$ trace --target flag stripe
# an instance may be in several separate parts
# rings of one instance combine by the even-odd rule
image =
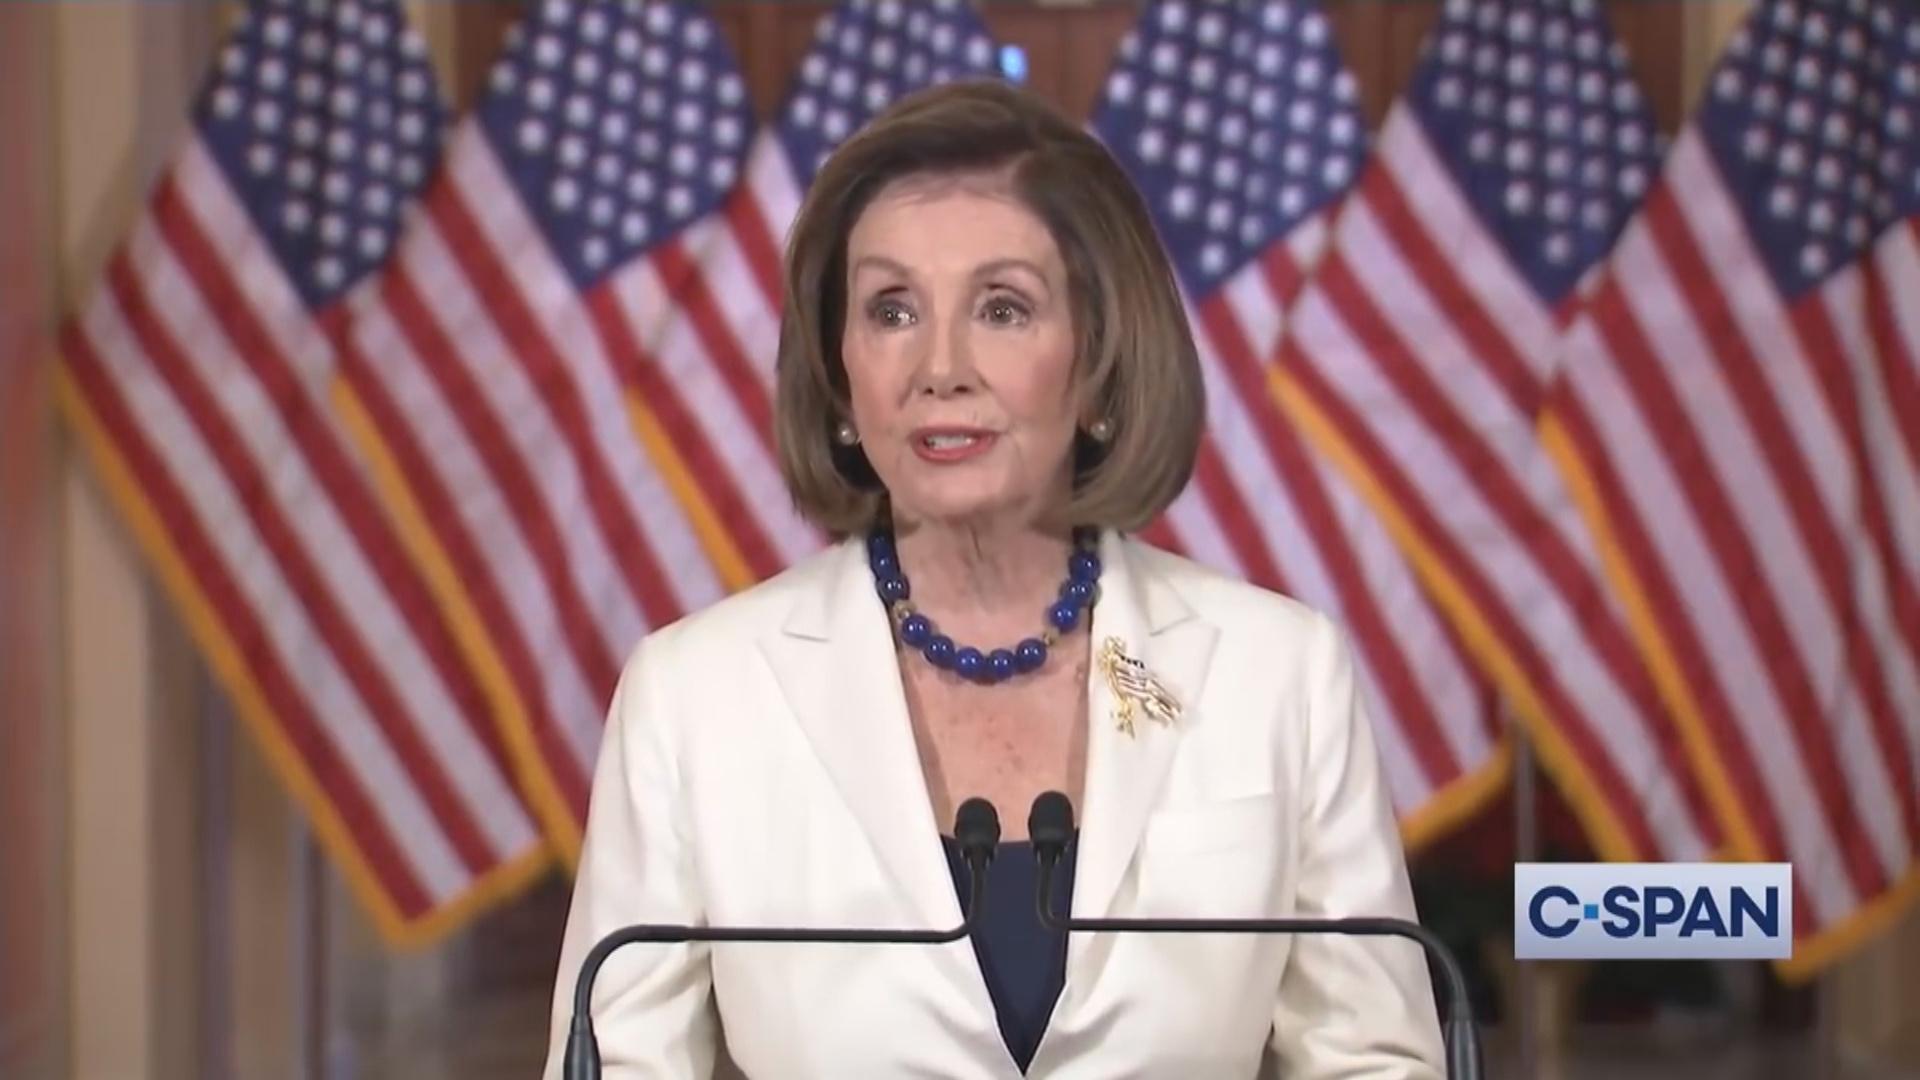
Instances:
[[[506,731],[508,745],[531,743],[547,767],[529,772],[526,760],[516,760],[517,774],[536,796],[550,832],[556,828],[556,802],[567,807],[586,794],[587,779],[552,724],[534,721],[568,700],[591,703],[578,658],[575,626],[585,625],[584,615],[563,610],[573,594],[527,544],[558,546],[551,536],[525,535],[534,519],[514,516],[512,486],[530,479],[498,460],[504,437],[477,437],[469,425],[485,419],[447,408],[447,395],[467,391],[458,366],[423,362],[419,357],[448,346],[404,274],[389,274],[379,281],[379,296],[355,326],[357,341],[343,353],[343,369],[356,400],[376,427],[383,448],[399,466],[412,496],[424,510],[433,537],[460,568],[459,585],[479,611],[517,697],[507,708],[528,719],[528,731]],[[478,544],[476,530],[489,520],[512,523],[490,532],[486,546]],[[372,373],[370,355],[382,356],[382,373]],[[554,683],[576,691],[565,695]]]
[[[661,265],[663,278],[686,281],[677,299],[681,310],[685,312],[706,355],[709,370],[717,374],[729,393],[745,427],[734,434],[757,441],[769,454],[772,450],[772,416],[770,400],[760,375],[752,366],[702,274],[696,271],[676,245],[669,243],[658,246],[652,257]]]
[[[1564,719],[1579,716],[1550,667],[1534,650],[1532,640],[1520,632],[1505,604],[1500,602],[1476,564],[1466,559],[1449,532],[1442,529],[1390,453],[1368,434],[1368,427],[1302,352],[1305,327],[1341,325],[1365,335],[1379,335],[1378,324],[1359,319],[1342,321],[1334,312],[1333,283],[1341,271],[1331,254],[1315,275],[1327,294],[1309,294],[1291,315],[1298,336],[1290,338],[1282,362],[1291,379],[1333,423],[1373,479],[1454,574],[1476,610],[1523,671],[1539,674],[1530,682],[1548,716]],[[1657,840],[1636,801],[1627,797],[1633,788],[1618,771],[1613,755],[1602,750],[1595,731],[1584,723],[1558,723],[1605,800],[1601,809],[1614,815],[1620,838],[1631,851],[1610,853],[1609,857],[1651,857],[1669,846]],[[1359,355],[1359,350],[1380,348],[1379,341],[1339,350],[1342,355]]]
[[[393,561],[401,555],[355,469],[326,421],[285,424],[278,409],[304,420],[325,410],[311,392],[314,377],[294,363],[300,352],[332,352],[317,332],[293,342],[288,323],[311,325],[291,290],[267,293],[284,280],[267,270],[271,258],[238,207],[217,196],[227,189],[197,144],[190,144],[177,169],[156,185],[150,219],[232,349],[223,351],[219,366],[206,374],[210,384],[226,387],[228,397],[250,395],[234,407],[243,420],[235,429],[271,442],[252,451],[257,461],[303,462],[328,498],[291,501],[287,512],[307,519],[300,532],[325,565],[353,570],[356,580],[338,586],[362,621],[379,621],[368,629],[402,651],[398,656],[374,650],[388,678],[398,685],[429,683],[408,688],[413,717],[428,724],[444,718],[478,720],[482,704],[471,694],[454,703],[444,692],[467,685],[429,598],[413,587],[418,581]],[[388,623],[397,615],[416,638],[408,638]],[[207,365],[213,361],[196,349],[188,357]],[[378,582],[356,579],[377,574]]]
[[[249,668],[271,700],[282,706],[274,717],[366,853],[404,917],[413,917],[431,907],[433,889],[394,838],[400,834],[419,842],[425,837],[391,826],[387,807],[374,804],[358,767],[367,764],[358,753],[347,755],[332,732],[322,732],[320,716],[336,726],[346,718],[311,708],[309,694],[282,663],[287,639],[310,645],[313,629],[301,619],[266,620],[259,617],[258,595],[275,588],[265,580],[277,576],[269,557],[238,564],[229,553],[236,549],[259,554],[258,540],[236,520],[212,536],[203,528],[205,496],[192,497],[174,481],[177,475],[204,492],[224,483],[210,452],[183,416],[155,381],[127,370],[137,361],[125,352],[136,347],[125,327],[114,327],[110,339],[99,331],[112,299],[104,294],[89,309],[87,323],[67,336],[69,371],[117,452],[135,476],[190,572],[240,649]],[[229,568],[244,568],[252,574],[252,585],[233,580]],[[155,440],[185,464],[168,464],[156,450]],[[373,785],[391,801],[405,796]],[[123,356],[123,363],[109,365],[105,353]],[[122,389],[136,395],[132,401],[122,399]]]
[[[1920,295],[1920,251],[1902,233],[1884,246],[1880,259],[1865,263],[1862,279],[1864,308],[1870,376],[1877,376],[1877,385],[1868,389],[1870,413],[1875,420],[1872,439],[1882,458],[1897,459],[1895,479],[1883,480],[1890,493],[1904,493],[1908,499],[1920,500],[1920,359],[1920,350],[1908,347],[1897,321],[1904,315],[1920,321],[1920,305],[1898,303],[1896,297]],[[1920,507],[1897,503],[1893,517],[1896,550],[1903,554],[1909,574],[1920,573]],[[1916,325],[1914,341],[1920,344],[1920,325]]]
[[[622,572],[641,583],[621,592],[640,603],[603,627],[620,658],[647,625],[661,625],[722,595],[708,555],[683,507],[635,436],[620,373],[595,332],[579,293],[507,178],[502,161],[484,137],[456,141],[451,150],[447,201],[484,254],[484,261],[461,266],[462,275],[485,300],[504,295],[512,322],[500,323],[498,311],[488,325],[500,328],[517,351],[507,354],[515,379],[541,392],[526,400],[547,402],[545,410],[589,477],[603,476],[606,487],[585,489],[608,502],[606,510],[646,546],[630,553],[620,532],[595,532],[596,546],[612,560],[594,573],[593,582],[615,582]],[[459,242],[447,245],[456,255],[475,254]],[[467,358],[476,364],[496,353]],[[670,566],[672,574],[648,572]]]
[[[1448,507],[1437,511],[1435,522],[1452,522],[1463,552],[1475,539],[1505,534],[1498,561],[1489,555],[1485,563],[1513,576],[1513,588],[1552,608],[1535,619],[1578,628],[1579,639],[1550,638],[1578,655],[1579,669],[1605,678],[1604,701],[1592,705],[1620,718],[1653,703],[1631,700],[1641,670],[1624,637],[1606,633],[1605,625],[1559,617],[1560,610],[1592,596],[1595,585],[1587,565],[1523,483],[1532,464],[1515,456],[1511,440],[1486,439],[1462,411],[1473,406],[1446,385],[1473,382],[1486,388],[1487,367],[1508,369],[1499,380],[1506,394],[1526,397],[1526,413],[1478,417],[1481,426],[1515,423],[1534,414],[1536,389],[1515,387],[1511,379],[1531,379],[1491,329],[1489,318],[1431,251],[1409,250],[1411,237],[1425,233],[1414,220],[1393,221],[1405,204],[1375,223],[1373,194],[1394,189],[1383,169],[1345,221],[1349,244],[1327,258],[1320,275],[1332,310],[1369,350],[1343,364],[1315,355],[1329,386],[1342,385],[1350,404],[1368,399],[1368,386],[1381,382],[1415,422],[1404,426],[1407,436],[1419,431],[1432,445],[1395,455],[1409,464],[1407,490],[1449,491]],[[1394,297],[1384,309],[1372,298]],[[1303,351],[1318,352],[1303,336]],[[1526,439],[1532,442],[1532,424],[1525,424]],[[1518,612],[1507,615],[1521,626]]]
[[[349,740],[359,761],[370,751],[380,755],[399,799],[417,791],[424,803],[420,812],[408,808],[411,827],[422,830],[423,856],[437,892],[461,873],[452,866],[455,857],[471,873],[491,863],[490,854],[439,765],[401,718],[403,712],[397,692],[360,636],[359,624],[342,610],[340,599],[274,498],[251,500],[249,522],[283,574],[292,597],[311,616],[316,633],[338,659],[349,693],[341,700],[354,726]],[[149,264],[162,258],[155,235],[143,226],[108,266],[105,286],[126,320],[132,336],[202,438],[215,466],[240,492],[273,492],[274,486],[194,364],[206,350],[182,350],[181,333],[169,320],[187,321],[200,313],[177,269]],[[436,850],[435,840],[450,842],[451,849]],[[428,815],[438,828],[423,828]],[[149,287],[165,290],[150,297]]]
[[[1250,581],[1275,590],[1288,590],[1290,585],[1261,538],[1262,532],[1254,513],[1230,474],[1221,450],[1211,432],[1202,434],[1192,481],[1206,504],[1209,516],[1232,555],[1241,575]],[[1173,522],[1185,541],[1189,542],[1185,520],[1176,517]]]
[[[614,310],[618,295],[602,291],[586,300],[595,324],[616,363],[634,383],[632,388],[665,429],[675,451],[684,457],[693,475],[699,477],[700,495],[714,506],[731,542],[736,545],[755,581],[770,575],[784,565],[730,472],[720,459],[695,413],[700,407],[684,401],[678,387],[700,381],[696,372],[689,378],[675,378],[652,359],[644,355],[636,339],[636,328],[646,324],[628,311]]]
[[[784,291],[781,281],[780,232],[795,219],[798,209],[798,190],[777,140],[763,138],[756,143],[748,163],[748,181],[724,204],[725,218],[742,249],[764,302],[775,312],[781,311]],[[780,231],[773,225],[783,223]]]
[[[629,512],[625,498],[592,440],[584,408],[565,372],[572,365],[556,352],[500,257],[479,230],[478,216],[462,194],[443,187],[426,197],[424,206],[451,258],[508,344],[503,357],[524,369],[525,383],[535,391],[534,403],[548,414],[550,431],[558,435],[577,465],[583,505],[596,528],[562,530],[594,550],[592,571],[606,570],[606,581],[619,581],[652,624],[670,622],[677,614],[674,599],[665,593],[659,562]],[[605,605],[605,591],[596,593],[589,587],[582,597],[589,609],[604,612],[594,623],[602,635],[592,648],[588,679],[592,685],[612,685],[619,666],[617,615]],[[471,353],[456,346],[447,359],[468,363]]]
[[[1506,411],[1538,401],[1535,378],[1494,325],[1519,321],[1512,312],[1496,316],[1481,306],[1485,294],[1519,295],[1525,286],[1516,280],[1470,292],[1431,244],[1429,216],[1415,218],[1389,169],[1373,170],[1341,220],[1341,247],[1323,261],[1316,281],[1348,335],[1359,329],[1357,351],[1327,347],[1319,324],[1296,323],[1303,353],[1313,360],[1320,383],[1341,394],[1349,414],[1369,417],[1369,431],[1348,436],[1376,443],[1380,458],[1406,464],[1393,484],[1407,494],[1446,492],[1446,499],[1424,498],[1430,522],[1449,529],[1452,557],[1480,556],[1469,576],[1506,606],[1499,620],[1529,633],[1530,647],[1553,655],[1562,706],[1551,721],[1586,726],[1589,738],[1611,747],[1615,768],[1635,772],[1649,753],[1661,757],[1663,782],[1638,798],[1673,806],[1696,823],[1709,820],[1704,798],[1692,783],[1684,756],[1658,731],[1662,713],[1655,691],[1622,626],[1590,615],[1606,609],[1592,566],[1571,544],[1574,526],[1542,511],[1557,495],[1540,489],[1546,463],[1539,455],[1531,415]],[[1491,251],[1482,260],[1464,253],[1456,260],[1482,264],[1482,278],[1499,269]],[[1553,327],[1535,312],[1536,330],[1550,333]],[[1699,838],[1668,837],[1684,850]],[[1505,428],[1513,438],[1482,437]]]
[[[1828,405],[1845,439],[1848,469],[1857,477],[1857,513],[1872,551],[1856,557],[1850,578],[1847,651],[1858,658],[1860,678],[1868,682],[1872,750],[1850,771],[1868,817],[1876,826],[1872,834],[1881,844],[1880,858],[1886,867],[1901,867],[1920,831],[1912,772],[1899,717],[1920,715],[1920,702],[1910,658],[1920,655],[1920,629],[1913,617],[1920,605],[1893,541],[1877,467],[1889,455],[1873,453],[1865,441],[1866,427],[1860,402],[1881,390],[1858,385],[1846,369],[1849,355],[1865,358],[1872,348],[1861,341],[1855,349],[1844,348],[1825,302],[1800,306],[1792,314],[1793,327],[1828,393]],[[1829,286],[1828,297],[1860,299],[1858,292],[1837,283]],[[1879,806],[1898,806],[1899,829],[1872,808]],[[1855,646],[1862,629],[1869,639],[1862,648]],[[1850,385],[1831,385],[1843,379]]]
[[[1752,517],[1771,502],[1760,490],[1738,487],[1745,495],[1738,501],[1749,528],[1769,539],[1763,549],[1783,557],[1800,556],[1786,573],[1796,579],[1817,582],[1824,596],[1798,606],[1785,629],[1800,632],[1799,653],[1804,664],[1831,644],[1848,640],[1836,615],[1849,607],[1838,571],[1847,564],[1846,550],[1819,509],[1826,501],[1797,448],[1802,446],[1766,385],[1766,373],[1783,365],[1763,364],[1740,335],[1721,333],[1709,340],[1707,357],[1730,376],[1724,383],[1767,469],[1772,486],[1758,485],[1783,503],[1785,528]],[[1806,761],[1817,798],[1831,819],[1855,886],[1867,895],[1881,891],[1887,882],[1880,862],[1868,848],[1869,839],[1845,773],[1819,720],[1833,710],[1829,707],[1792,714],[1799,750]],[[1686,301],[1707,326],[1739,326],[1713,269],[1681,232],[1688,228],[1665,190],[1647,206],[1649,232],[1669,265]],[[1876,670],[1851,672],[1854,692],[1867,694],[1867,708],[1884,708],[1877,666],[1868,650],[1849,648],[1849,658]],[[1844,695],[1836,704],[1842,716],[1856,712],[1842,703],[1852,696]],[[1823,621],[1830,633],[1814,630]]]
[[[330,603],[336,597],[350,668],[364,662],[368,704],[391,736],[408,770],[420,778],[470,869],[480,873],[499,856],[512,855],[531,841],[488,731],[479,727],[485,704],[473,693],[456,702],[448,685],[472,687],[445,653],[430,662],[419,637],[424,633],[448,647],[432,609],[418,606],[410,613],[393,609],[412,581],[390,560],[402,554],[389,533],[378,532],[371,505],[323,417],[288,429],[277,408],[320,409],[302,388],[185,207],[177,184],[165,179],[155,194],[152,221],[178,267],[140,231],[128,249],[141,274],[168,295],[155,297],[158,308],[183,325],[172,341],[200,341],[202,348],[169,350],[199,371],[207,388],[218,387],[227,403],[222,415],[243,460],[274,463],[276,501],[269,501],[314,575],[313,584]],[[220,349],[213,336],[186,330],[216,322],[232,350]],[[385,550],[387,565],[370,565],[369,554]]]
[[[1485,285],[1483,276],[1503,267],[1506,257],[1473,227],[1473,211],[1462,202],[1416,124],[1407,122],[1381,143],[1383,166],[1367,170],[1353,204],[1377,216],[1376,233],[1389,238],[1393,258],[1410,266],[1414,278],[1467,343],[1473,363],[1461,366],[1457,374],[1495,389],[1508,415],[1530,417],[1536,415],[1541,395],[1541,380],[1521,356],[1513,334],[1525,327],[1521,340],[1539,340],[1549,329],[1538,308],[1513,303],[1515,295],[1530,295],[1529,286],[1510,276],[1506,285]],[[1443,254],[1431,231],[1446,232],[1452,250]],[[1368,261],[1353,257],[1362,269],[1370,268]],[[1478,279],[1466,276],[1477,266]]]
[[[1567,541],[1572,529],[1541,511],[1553,494],[1526,490],[1522,478],[1546,464],[1521,460],[1510,451],[1537,444],[1533,425],[1498,408],[1470,422],[1461,410],[1474,408],[1475,396],[1457,387],[1478,381],[1478,400],[1500,400],[1481,363],[1491,357],[1515,379],[1533,379],[1491,329],[1491,317],[1442,265],[1419,266],[1438,252],[1417,252],[1425,230],[1414,220],[1374,219],[1375,196],[1395,191],[1395,182],[1379,169],[1342,220],[1343,246],[1323,262],[1316,281],[1347,335],[1358,331],[1360,350],[1354,353],[1323,347],[1318,325],[1300,327],[1301,348],[1350,414],[1371,417],[1370,431],[1348,437],[1377,442],[1381,459],[1406,463],[1392,485],[1407,493],[1448,492],[1445,500],[1424,499],[1434,526],[1449,529],[1448,549],[1459,559],[1477,549],[1481,557],[1469,575],[1505,606],[1499,621],[1527,631],[1532,647],[1552,653],[1562,705],[1553,722],[1587,726],[1590,738],[1611,748],[1616,768],[1631,770],[1650,753],[1662,758],[1662,773],[1694,821],[1706,821],[1708,811],[1679,750],[1658,735],[1661,709],[1652,685],[1622,626],[1579,614],[1606,610],[1592,566]],[[1479,432],[1504,424],[1520,433],[1519,439],[1487,439]],[[1376,305],[1374,297],[1392,297],[1392,304]]]
[[[658,336],[652,354],[633,365],[638,377],[681,389],[698,424],[694,437],[703,442],[702,452],[721,464],[714,477],[738,489],[740,504],[753,510],[743,523],[759,536],[768,556],[754,567],[763,577],[803,557],[819,545],[818,531],[798,513],[780,472],[772,434],[772,344],[752,340],[766,336],[756,331],[778,326],[777,312],[761,312],[748,281],[726,276],[735,246],[726,234],[714,234],[704,239],[705,260],[696,265],[687,256],[693,245],[662,244],[652,255],[665,278],[685,279],[678,293],[679,314]],[[758,365],[751,358],[765,352]],[[731,297],[723,307],[718,297]]]
[[[552,598],[562,636],[586,686],[611,678],[616,668],[592,608],[587,587],[567,569],[581,567],[585,561],[572,557],[555,521],[560,516],[548,507],[540,492],[554,483],[537,481],[519,447],[530,441],[512,436],[494,408],[477,406],[486,400],[485,377],[469,369],[447,329],[447,317],[457,318],[470,334],[480,323],[465,304],[436,312],[416,286],[437,281],[432,275],[410,271],[407,264],[425,256],[423,250],[439,230],[421,227],[401,254],[401,272],[388,275],[382,282],[382,298],[408,348],[422,360],[421,369],[487,467],[487,476],[510,507],[508,518],[523,535],[540,574],[544,594]],[[434,288],[439,305],[454,305],[450,282],[441,278]]]
[[[1688,725],[1689,749],[1724,815],[1739,856],[1758,860],[1781,850],[1784,828],[1735,717],[1744,715],[1727,696],[1699,628],[1709,626],[1749,644],[1736,625],[1736,605],[1712,567],[1709,541],[1696,530],[1679,477],[1668,470],[1672,463],[1630,384],[1596,362],[1577,371],[1566,385],[1578,384],[1580,393],[1556,393],[1549,425],[1566,434],[1577,471],[1591,479],[1601,504],[1587,508],[1604,523],[1595,526],[1619,543],[1628,564],[1617,568],[1630,579],[1619,587],[1645,601],[1657,596],[1686,598],[1686,609],[1665,608],[1640,626],[1645,649],[1668,660],[1683,674],[1668,692],[1683,703],[1675,711]],[[1609,350],[1624,360],[1645,338],[1612,282],[1602,282],[1590,308],[1593,319],[1574,332],[1577,339],[1595,341],[1588,354]],[[1793,880],[1796,933],[1816,925],[1815,908],[1839,905],[1837,872],[1814,878],[1815,867],[1803,863]],[[1614,423],[1610,441],[1601,440],[1589,406],[1601,407]],[[1768,700],[1751,678],[1730,684],[1747,699]],[[1626,473],[1636,477],[1635,502],[1627,503]],[[1682,578],[1704,587],[1685,595],[1675,585]],[[1657,545],[1647,525],[1648,519],[1664,523]],[[1617,463],[1604,447],[1633,452]]]
[[[1920,217],[1914,217],[1894,229],[1882,244],[1877,256],[1866,263],[1874,299],[1870,306],[1880,350],[1881,368],[1888,392],[1888,405],[1898,423],[1909,460],[1920,466],[1920,304],[1896,302],[1896,298],[1913,296],[1920,287]],[[1908,550],[1920,550],[1919,544]]]
[[[1751,751],[1766,756],[1765,768],[1748,765],[1732,770],[1747,797],[1722,812],[1738,814],[1769,851],[1824,852],[1824,859],[1800,864],[1815,922],[1851,903],[1852,887],[1835,855],[1839,847],[1824,816],[1794,813],[1774,821],[1775,808],[1795,805],[1774,797],[1811,783],[1791,718],[1815,716],[1810,684],[1798,653],[1789,643],[1772,595],[1762,588],[1758,560],[1710,457],[1659,360],[1645,328],[1658,325],[1671,334],[1691,326],[1678,288],[1668,278],[1646,229],[1622,239],[1617,271],[1646,284],[1628,296],[1610,279],[1596,295],[1594,318],[1607,352],[1618,358],[1619,399],[1630,401],[1646,435],[1642,451],[1622,467],[1638,500],[1647,501],[1657,479],[1675,484],[1674,497],[1648,505],[1648,515],[1663,524],[1647,551],[1667,554],[1673,544],[1698,542],[1699,552],[1682,560],[1656,588],[1693,606],[1718,599],[1717,609],[1699,612],[1690,632],[1704,643],[1691,682],[1713,679],[1723,688],[1705,715],[1742,725],[1739,730],[1716,726],[1715,759],[1704,766],[1724,770],[1727,757],[1741,763]],[[1718,378],[1710,364],[1691,364],[1685,371],[1697,382]],[[1663,301],[1658,311],[1639,310],[1651,297]],[[1738,700],[1730,709],[1725,702],[1728,688]],[[1617,443],[1622,433],[1610,429],[1608,436]]]
[[[553,445],[559,438],[548,429],[526,430],[541,419],[537,405],[501,412],[501,402],[487,402],[497,392],[509,402],[527,402],[534,396],[517,365],[501,359],[505,348],[478,310],[478,302],[438,244],[437,229],[422,225],[402,254],[398,272],[387,277],[382,295],[407,356],[419,358],[414,366],[395,365],[391,380],[418,376],[421,382],[402,401],[404,419],[426,409],[450,418],[437,427],[473,448],[480,468],[467,471],[467,483],[449,483],[449,491],[468,491],[457,500],[462,509],[473,505],[475,537],[498,561],[495,569],[516,619],[526,621],[525,632],[537,664],[556,673],[558,690],[578,692],[558,696],[537,716],[557,722],[600,696],[593,688],[610,676],[616,662],[599,622],[625,615],[596,616],[593,603],[629,605],[622,589],[586,577],[594,562],[567,545],[586,542],[555,526],[563,513],[547,501],[566,487],[577,493],[579,481],[564,473],[536,478],[526,448]],[[569,753],[560,787],[585,789],[589,770]],[[468,500],[495,493],[505,504],[491,514]],[[456,325],[470,345],[476,336],[487,335],[478,356],[451,335]],[[415,285],[434,288],[431,304]],[[570,737],[581,720],[560,726]],[[472,364],[496,364],[477,371]]]
[[[1430,786],[1460,774],[1460,759],[1441,733],[1415,719],[1427,711],[1422,702],[1424,693],[1353,556],[1352,544],[1335,542],[1343,538],[1327,494],[1304,446],[1268,394],[1264,379],[1233,309],[1222,296],[1198,305],[1208,343],[1234,384],[1235,399],[1258,417],[1252,424],[1260,432],[1262,449],[1286,484],[1264,498],[1271,511],[1283,498],[1303,525],[1302,536],[1316,539],[1311,545],[1325,587],[1314,591],[1330,597],[1352,633],[1370,644],[1364,661],[1376,687],[1393,716],[1400,719],[1399,732]],[[1269,265],[1254,276],[1272,281],[1277,272]]]
[[[1810,531],[1814,565],[1824,571],[1833,629],[1812,628],[1811,642],[1838,643],[1851,664],[1856,692],[1864,697],[1865,717],[1856,709],[1842,709],[1835,718],[1848,791],[1884,868],[1904,865],[1915,833],[1876,808],[1900,805],[1899,780],[1885,771],[1891,762],[1866,749],[1876,736],[1893,745],[1895,674],[1881,662],[1896,663],[1899,650],[1857,646],[1865,619],[1865,634],[1882,637],[1892,618],[1885,605],[1913,595],[1895,561],[1885,557],[1885,533],[1874,524],[1876,500],[1870,469],[1844,433],[1859,430],[1852,392],[1839,384],[1848,380],[1833,330],[1819,315],[1820,303],[1800,304],[1788,319],[1764,278],[1736,269],[1751,265],[1752,253],[1730,242],[1738,235],[1696,228],[1696,240],[1721,289],[1714,295],[1743,333],[1722,338],[1736,351],[1736,362],[1773,381],[1771,395],[1758,393],[1759,379],[1735,381],[1736,387],[1756,387],[1755,402],[1764,411],[1762,429],[1792,434],[1778,449],[1797,484],[1820,496],[1833,489],[1818,478],[1854,475],[1871,549],[1849,544],[1836,533],[1837,522],[1850,514],[1832,499],[1803,503],[1791,494],[1788,500]],[[1705,215],[1712,219],[1711,199],[1700,199]],[[1818,609],[1798,612],[1803,621]],[[1847,550],[1858,552],[1850,562],[1844,558]],[[1693,160],[1690,154],[1679,159],[1683,166]]]

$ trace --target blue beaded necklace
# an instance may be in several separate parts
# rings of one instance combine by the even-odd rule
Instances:
[[[1073,630],[1096,599],[1101,563],[1094,550],[1097,535],[1091,530],[1078,530],[1068,564],[1068,576],[1046,614],[1048,624],[1038,636],[1024,639],[1012,648],[997,648],[986,652],[971,646],[959,646],[949,637],[936,631],[930,620],[910,604],[910,586],[899,561],[891,531],[877,528],[866,537],[869,561],[879,596],[888,609],[901,642],[920,651],[934,667],[950,670],[971,681],[990,685],[1043,667],[1049,650],[1062,635]]]

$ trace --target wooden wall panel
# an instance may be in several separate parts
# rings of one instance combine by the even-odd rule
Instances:
[[[1137,16],[1139,0],[1099,0],[1078,6],[1055,6],[1018,0],[981,3],[983,18],[1000,42],[1022,46],[1027,52],[1030,88],[1071,117],[1085,120],[1095,103],[1117,45]],[[1441,8],[1440,0],[1323,0],[1339,45],[1358,83],[1368,124],[1377,126],[1408,79]],[[719,0],[712,7],[739,60],[757,116],[771,117],[811,40],[817,20],[833,6],[826,0]],[[1685,115],[1684,85],[1690,0],[1608,0],[1607,10],[1663,131],[1674,131]],[[462,104],[472,99],[505,32],[523,6],[521,0],[469,0],[459,6],[461,61],[449,80]]]
[[[1616,35],[1621,43],[1637,83],[1650,100],[1658,129],[1669,134],[1678,130],[1691,103],[1685,99],[1683,88],[1685,72],[1685,13],[1680,3],[1615,2],[1609,5],[1607,11]]]
[[[63,1074],[67,991],[62,888],[64,815],[62,732],[53,698],[55,621],[54,446],[48,361],[53,352],[55,253],[53,231],[59,180],[51,164],[55,135],[52,124],[54,16],[50,5],[0,5],[0,142],[16,155],[0,172],[0,312],[0,822],[5,822],[0,861],[0,1075],[34,1076]]]
[[[1021,46],[1027,55],[1027,86],[1070,118],[1086,119],[1094,109],[1120,43],[1138,15],[1132,4],[1107,4],[1065,9],[1019,4],[1004,4],[982,8],[988,28],[1000,42]]]

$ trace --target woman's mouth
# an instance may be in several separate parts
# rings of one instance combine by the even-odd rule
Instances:
[[[968,460],[978,456],[990,448],[996,436],[993,432],[979,429],[959,428],[924,428],[914,431],[910,439],[914,452],[923,460],[939,464],[949,464]]]

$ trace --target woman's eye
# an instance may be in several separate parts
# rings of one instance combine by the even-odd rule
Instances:
[[[913,312],[899,301],[888,299],[881,299],[869,304],[869,317],[884,328],[895,328],[911,325],[913,320]]]
[[[1029,316],[1028,307],[1016,300],[1004,297],[997,297],[987,301],[982,310],[983,316],[991,323],[998,325],[1022,325]]]

